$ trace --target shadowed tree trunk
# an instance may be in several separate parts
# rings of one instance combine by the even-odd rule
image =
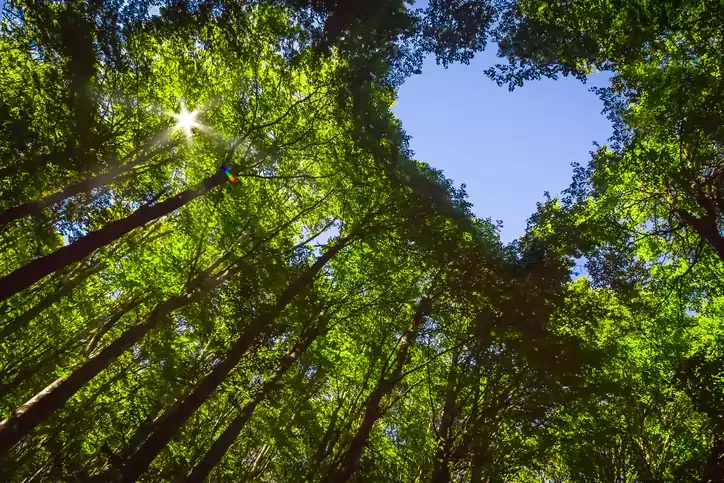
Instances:
[[[724,439],[715,439],[713,443],[706,474],[704,480],[705,483],[715,483],[724,481]]]
[[[142,303],[144,299],[141,295],[136,295],[113,314],[109,316],[105,317],[105,322],[93,333],[84,350],[87,355],[92,354],[105,334],[112,329],[125,314],[134,310]]]
[[[21,368],[9,382],[0,382],[0,398],[18,387],[28,380],[45,367],[59,363],[63,355],[76,346],[80,346],[83,344],[77,339],[82,336],[77,334],[70,339],[70,341],[59,348],[55,348],[50,354],[39,354],[40,360],[34,363],[23,361]],[[136,308],[143,300],[140,296],[133,298],[109,316],[101,317],[106,320],[99,332],[92,338],[88,348],[83,351],[86,354],[90,354],[100,340],[103,334],[109,330],[119,321],[122,316]]]
[[[437,431],[437,443],[435,463],[432,481],[442,483],[449,483],[451,480],[452,437],[451,430],[456,415],[457,383],[457,364],[458,352],[457,350],[452,353],[452,362],[448,377],[446,388],[445,402],[442,415],[439,429]]]
[[[324,461],[329,455],[339,435],[339,430],[337,427],[337,421],[341,410],[346,400],[343,394],[339,399],[338,403],[332,415],[322,440],[319,445],[314,459],[309,466],[309,470],[306,476],[305,481],[308,483],[312,483],[316,474]]]
[[[303,275],[290,284],[278,298],[276,304],[270,310],[254,319],[245,333],[235,342],[222,361],[216,365],[209,375],[205,377],[185,399],[175,404],[160,417],[161,423],[127,461],[121,469],[118,480],[126,482],[134,482],[143,474],[155,458],[199,407],[211,397],[232,371],[256,339],[270,327],[272,323],[289,304],[307,287],[312,284],[320,270],[346,246],[351,242],[352,236],[341,239],[321,256]],[[98,481],[112,481],[116,479],[112,472],[99,476]]]
[[[302,356],[318,335],[321,327],[315,326],[308,330],[306,335],[291,348],[283,357],[278,368],[269,380],[265,382],[257,393],[242,409],[240,413],[214,442],[204,457],[193,469],[186,480],[187,483],[203,483],[214,468],[222,459],[251,417],[255,409],[277,386],[282,377],[293,364]]]
[[[366,401],[364,416],[359,428],[342,460],[342,467],[325,480],[331,483],[345,483],[349,481],[358,467],[361,457],[374,425],[382,415],[381,403],[384,397],[389,395],[402,378],[402,372],[408,356],[409,349],[416,337],[419,329],[429,309],[430,301],[423,297],[419,303],[411,325],[403,335],[398,349],[394,368],[388,377],[382,376],[377,386],[370,395]]]
[[[721,259],[724,260],[724,239],[721,235],[716,223],[716,214],[698,218],[686,210],[680,209],[675,211],[685,225],[689,226],[698,233],[700,237],[706,241],[716,252]]]
[[[195,188],[188,189],[157,204],[140,208],[127,217],[109,223],[99,230],[89,233],[70,244],[60,248],[54,252],[34,260],[4,277],[0,281],[0,302],[32,285],[46,276],[64,267],[81,260],[96,250],[112,243],[131,231],[144,225],[149,222],[173,212],[196,198],[222,184],[228,179],[220,168],[215,174],[207,178]]]
[[[29,201],[23,204],[8,209],[0,213],[0,228],[9,223],[19,219],[38,214],[46,207],[50,207],[78,194],[83,193],[90,193],[93,189],[101,187],[114,182],[120,176],[130,172],[134,168],[144,163],[155,156],[169,150],[179,144],[179,141],[172,141],[149,153],[140,155],[132,161],[114,168],[103,174],[88,178],[81,182],[68,186],[60,191],[46,196],[40,199]]]
[[[33,377],[45,367],[58,364],[63,354],[67,351],[78,345],[78,341],[73,340],[56,349],[49,354],[41,354],[35,357],[35,362],[28,361],[24,361],[18,370],[14,373],[14,377],[7,382],[3,381],[0,382],[0,399]]]
[[[172,297],[155,308],[143,322],[131,327],[99,353],[91,358],[65,378],[59,378],[13,412],[10,416],[0,423],[0,451],[6,451],[26,435],[51,414],[62,407],[73,395],[114,361],[124,352],[142,339],[144,335],[166,318],[168,314],[197,300],[209,290],[217,286],[238,270],[239,266],[234,269],[228,269],[213,277],[209,277],[210,270],[208,269],[194,279],[186,293]]]
[[[489,449],[495,428],[490,426],[496,425],[497,415],[504,403],[507,393],[505,389],[497,398],[497,402],[491,401],[483,396],[485,407],[481,407],[480,392],[480,384],[476,383],[475,392],[470,420],[467,426],[462,446],[470,451],[471,483],[482,483],[485,469],[489,462]],[[479,367],[476,367],[476,381],[480,381]],[[487,384],[484,392],[488,392]]]
[[[84,270],[78,275],[68,282],[63,284],[57,289],[53,291],[41,300],[34,306],[13,320],[0,331],[0,340],[5,339],[21,329],[31,322],[36,317],[63,297],[70,294],[73,290],[81,284],[91,276],[99,272],[104,266],[99,263],[95,263],[94,265]]]

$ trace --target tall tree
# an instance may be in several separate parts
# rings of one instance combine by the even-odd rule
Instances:
[[[272,375],[257,391],[253,398],[242,407],[239,413],[214,442],[208,451],[193,469],[185,481],[192,482],[201,482],[205,481],[212,469],[220,461],[241,432],[256,408],[264,399],[268,397],[279,384],[283,376],[304,353],[325,327],[324,322],[318,322],[309,327],[305,328],[304,333],[300,335],[300,339],[284,354],[277,369]]]
[[[378,383],[366,400],[361,422],[348,448],[342,457],[341,466],[337,471],[327,477],[325,481],[338,482],[348,482],[356,470],[373,427],[381,415],[383,399],[391,393],[395,386],[403,378],[403,369],[408,357],[409,348],[414,342],[424,318],[430,310],[431,301],[423,296],[420,300],[413,316],[412,323],[399,340],[399,344],[389,374],[383,374]]]
[[[310,285],[323,267],[350,243],[358,237],[359,233],[354,231],[338,240],[304,272],[285,289],[271,308],[251,322],[248,328],[231,347],[226,356],[201,382],[187,397],[175,404],[160,416],[163,425],[147,438],[124,464],[120,471],[120,478],[125,481],[134,481],[143,473],[166,444],[193,413],[208,399],[234,368],[256,339],[268,329],[272,323],[296,297]]]

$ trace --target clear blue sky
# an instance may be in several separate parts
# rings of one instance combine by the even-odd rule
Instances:
[[[503,241],[512,241],[524,232],[527,220],[547,189],[553,197],[570,184],[571,175],[570,162],[587,162],[593,141],[604,143],[612,133],[610,123],[600,113],[602,106],[596,95],[588,91],[590,85],[604,85],[607,78],[602,75],[592,76],[587,86],[570,78],[532,82],[513,92],[498,86],[484,76],[483,69],[497,62],[494,45],[489,45],[485,53],[481,54],[469,65],[455,65],[446,70],[431,60],[427,61],[422,75],[410,78],[401,88],[394,112],[402,120],[404,128],[412,137],[411,146],[418,159],[442,170],[458,184],[465,183],[476,215],[504,221],[502,235]],[[426,2],[418,2],[417,7],[423,7]]]
[[[588,92],[591,86],[608,84],[605,74],[592,75],[586,86],[571,78],[532,82],[510,93],[506,87],[499,87],[483,75],[483,70],[496,62],[494,44],[468,65],[454,65],[446,70],[431,60],[426,63],[422,75],[411,78],[402,86],[394,113],[402,120],[404,129],[412,136],[411,145],[416,158],[440,169],[458,185],[465,182],[476,216],[503,220],[502,239],[508,243],[524,233],[528,217],[533,213],[546,190],[554,197],[569,185],[572,175],[571,162],[587,163],[595,140],[604,144],[612,132],[610,122],[601,114],[602,104],[594,93]]]

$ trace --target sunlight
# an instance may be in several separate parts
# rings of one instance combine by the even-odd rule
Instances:
[[[187,137],[191,138],[192,132],[192,128],[200,126],[196,121],[197,111],[188,112],[184,104],[181,104],[181,112],[177,114],[173,114],[173,116],[177,121],[175,127],[173,128],[177,130],[182,129],[185,131]]]

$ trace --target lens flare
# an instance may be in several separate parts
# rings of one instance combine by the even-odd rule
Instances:
[[[221,165],[222,170],[229,179],[231,183],[235,184],[237,183],[237,179],[236,178],[231,172],[228,167],[224,166],[226,165]]]

